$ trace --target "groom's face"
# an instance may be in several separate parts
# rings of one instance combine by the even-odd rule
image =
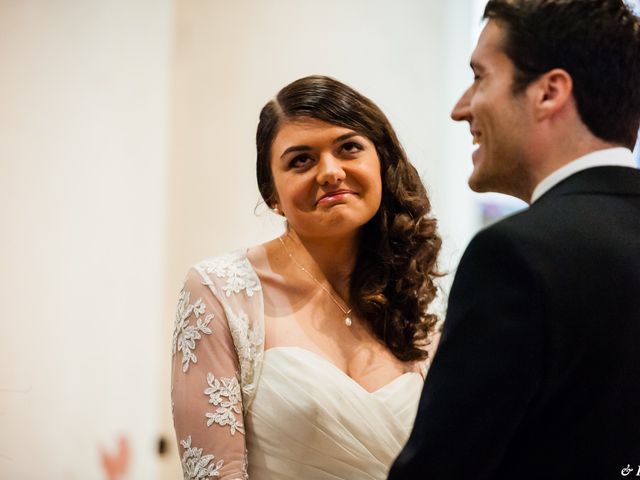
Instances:
[[[469,185],[474,191],[481,192],[493,191],[518,196],[528,176],[525,162],[531,130],[531,117],[527,104],[526,93],[513,94],[514,64],[504,52],[503,45],[505,32],[501,24],[490,19],[481,34],[471,59],[471,67],[474,73],[474,80],[471,86],[466,90],[453,109],[451,116],[455,121],[465,121],[469,123],[474,145],[479,145],[472,155],[474,168],[469,180]]]

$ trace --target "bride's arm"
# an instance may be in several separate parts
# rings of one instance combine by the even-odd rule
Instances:
[[[187,276],[178,304],[173,342],[172,385],[172,402],[174,422],[185,479],[216,478],[224,480],[246,479],[246,455],[238,358],[222,306],[209,288],[204,284],[198,272],[191,270]]]

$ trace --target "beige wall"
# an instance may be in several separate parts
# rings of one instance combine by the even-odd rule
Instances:
[[[171,159],[171,280],[177,286],[187,267],[200,258],[255,244],[277,235],[282,225],[261,205],[256,216],[253,210],[260,197],[256,186],[254,134],[260,109],[283,85],[308,74],[327,74],[348,83],[377,102],[388,115],[431,192],[448,248],[443,257],[446,269],[458,256],[475,227],[476,217],[465,180],[470,164],[470,139],[466,126],[456,127],[447,115],[471,75],[468,71],[468,1],[451,2],[412,0],[393,2],[386,0],[327,0],[322,2],[293,0],[235,1],[190,0],[177,3],[176,17],[177,26],[172,118],[173,128]]]
[[[165,348],[163,296],[166,276],[167,162],[169,67],[173,14],[169,0],[57,0],[0,0],[0,229],[0,479],[102,479],[98,447],[114,451],[120,434],[128,436],[133,456],[129,479],[156,479],[157,467],[155,449],[160,413],[159,393],[160,351]]]

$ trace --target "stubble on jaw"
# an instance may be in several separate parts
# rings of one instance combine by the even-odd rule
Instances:
[[[474,192],[481,193],[494,192],[509,195],[521,199],[526,202],[529,202],[533,189],[533,179],[528,169],[522,163],[518,162],[508,169],[503,169],[498,172],[494,172],[476,175],[472,174],[468,181],[468,185]]]

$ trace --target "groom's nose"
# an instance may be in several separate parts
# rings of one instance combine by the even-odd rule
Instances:
[[[455,121],[471,121],[470,103],[471,91],[471,87],[469,87],[463,94],[458,101],[454,107],[451,113],[451,118]]]

